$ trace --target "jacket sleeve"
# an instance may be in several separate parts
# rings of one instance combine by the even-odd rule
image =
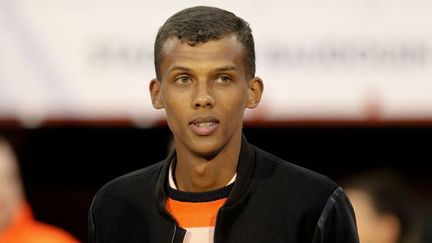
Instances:
[[[312,243],[359,243],[354,212],[350,202],[340,186],[333,193],[328,200],[322,211],[316,227]]]
[[[95,225],[94,226],[93,211],[94,201],[93,201],[88,212],[88,237],[89,243],[95,243],[97,242],[96,238]]]

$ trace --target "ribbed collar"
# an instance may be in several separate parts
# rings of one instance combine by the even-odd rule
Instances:
[[[236,180],[226,202],[223,207],[228,207],[234,205],[247,195],[249,187],[251,181],[255,166],[255,154],[254,150],[251,145],[247,142],[246,138],[242,135],[241,145],[239,159],[237,167],[237,175]],[[167,198],[166,190],[165,185],[168,179],[169,167],[172,160],[176,155],[175,150],[173,150],[167,157],[164,161],[164,164],[160,174],[158,180],[156,187],[156,198],[158,207],[160,211],[164,214],[169,215],[166,210],[165,205]],[[173,218],[169,216],[171,219]]]
[[[176,190],[172,188],[168,185],[166,184],[165,188],[166,192],[167,195],[171,198],[177,201],[188,202],[206,202],[215,201],[220,199],[227,198],[232,189],[234,184],[230,184],[221,188],[215,190],[203,192],[188,192]]]

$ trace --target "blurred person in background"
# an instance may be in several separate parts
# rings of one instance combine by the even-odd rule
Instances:
[[[361,243],[412,243],[419,242],[419,231],[422,220],[419,216],[419,205],[415,199],[411,187],[404,177],[392,170],[381,169],[358,174],[347,178],[341,183],[349,198],[353,206],[356,215],[359,237]]]
[[[78,241],[72,236],[66,232],[54,226],[49,225],[36,221],[32,215],[31,209],[24,196],[23,184],[20,177],[19,167],[17,159],[10,144],[4,138],[0,136],[0,243],[77,243]]]

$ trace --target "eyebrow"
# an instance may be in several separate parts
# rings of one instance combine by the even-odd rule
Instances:
[[[187,71],[185,72],[191,71],[191,69],[181,66],[174,66],[169,69],[169,73],[173,72],[174,71]]]
[[[238,69],[234,66],[223,66],[225,67],[218,68],[214,71],[220,72],[234,70],[234,71]]]
[[[217,68],[213,71],[218,72],[231,71],[231,70],[235,71],[238,69],[234,66],[228,65],[229,66],[219,67],[221,68]],[[169,73],[173,72],[174,71],[183,71],[187,72],[191,71],[191,69],[183,66],[174,66],[170,68]]]

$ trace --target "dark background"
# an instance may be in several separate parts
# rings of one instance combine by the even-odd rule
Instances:
[[[34,211],[36,219],[60,226],[73,234],[83,242],[87,242],[87,210],[96,191],[109,180],[128,172],[162,160],[166,155],[171,136],[169,129],[164,126],[156,128],[142,129],[125,126],[50,126],[34,129],[2,126],[0,132],[11,141],[19,157],[27,197]],[[409,179],[419,196],[425,200],[430,200],[432,196],[432,183],[430,165],[432,161],[432,125],[403,126],[399,125],[371,126],[346,125],[342,126],[300,126],[270,126],[245,126],[244,131],[248,141],[289,161],[322,173],[337,181],[352,174],[376,168],[389,167],[403,174]]]

